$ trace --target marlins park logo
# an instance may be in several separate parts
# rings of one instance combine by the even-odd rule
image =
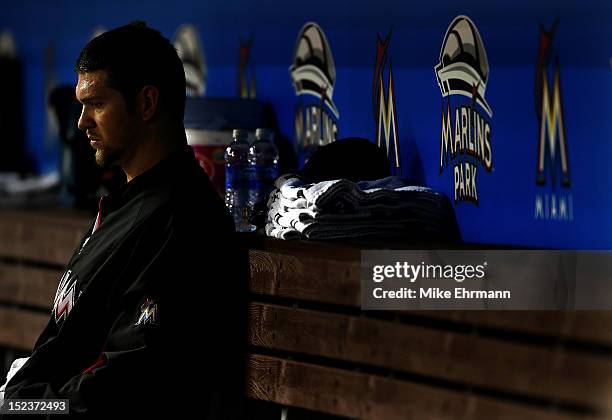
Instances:
[[[400,159],[397,116],[395,104],[395,93],[392,64],[387,51],[391,37],[391,32],[389,32],[383,41],[379,34],[377,37],[377,49],[373,83],[372,103],[374,116],[376,123],[376,144],[380,147],[385,149],[393,167],[400,170]],[[387,82],[385,87],[384,76],[385,68],[387,71]]]
[[[295,47],[293,64],[289,68],[292,81],[298,100],[295,113],[295,134],[299,157],[302,163],[317,146],[327,144],[337,139],[339,113],[332,99],[336,75],[335,65],[329,44],[321,28],[315,23],[307,23],[300,31]]]
[[[188,95],[195,96],[203,96],[206,90],[207,74],[207,66],[201,41],[196,28],[191,25],[181,25],[177,30],[174,37],[174,45],[177,50],[178,55],[183,63],[186,81],[186,91]]]
[[[441,125],[439,169],[441,174],[451,164],[453,168],[454,190],[454,202],[470,201],[478,205],[479,201],[478,188],[478,171],[481,167],[490,173],[493,163],[491,140],[491,120],[493,113],[485,98],[485,91],[489,76],[489,67],[483,41],[474,23],[468,16],[457,16],[447,30],[440,53],[439,62],[435,68],[436,76],[443,99]]]
[[[548,31],[540,25],[540,38],[535,80],[535,104],[536,116],[539,122],[539,128],[536,171],[536,183],[539,187],[535,199],[535,219],[539,219],[559,221],[572,221],[574,209],[573,198],[569,188],[571,184],[569,163],[561,91],[559,58],[553,47],[553,40],[558,24],[557,19]]]

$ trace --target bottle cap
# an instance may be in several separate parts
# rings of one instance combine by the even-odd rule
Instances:
[[[257,140],[261,140],[262,139],[272,141],[274,136],[274,135],[273,131],[267,128],[257,128],[255,132],[255,136]]]
[[[235,139],[242,140],[247,140],[248,136],[248,130],[244,129],[234,129],[232,133],[232,137]]]

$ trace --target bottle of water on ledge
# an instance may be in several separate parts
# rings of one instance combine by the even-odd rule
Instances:
[[[248,160],[250,169],[249,172],[250,177],[249,182],[249,207],[253,213],[259,211],[260,208],[266,209],[266,204],[270,193],[274,188],[274,181],[279,175],[279,153],[273,141],[274,134],[271,130],[263,128],[258,128],[255,133],[256,139],[249,149]],[[253,221],[257,217],[252,217]]]
[[[241,232],[251,232],[257,228],[249,223],[248,193],[248,182],[249,174],[248,155],[249,147],[247,130],[237,129],[233,131],[233,140],[227,147],[225,153],[226,182],[225,203],[226,207],[234,220],[236,231]]]

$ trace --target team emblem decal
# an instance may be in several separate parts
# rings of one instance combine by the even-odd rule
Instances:
[[[300,166],[304,163],[317,147],[335,141],[338,137],[338,127],[339,113],[332,99],[336,77],[336,69],[330,45],[322,29],[318,24],[311,22],[304,25],[300,32],[295,46],[293,63],[289,70],[298,101],[295,112],[295,126],[296,144]]]
[[[483,42],[477,28],[468,16],[457,16],[447,30],[439,57],[439,62],[435,69],[437,79],[443,98],[439,169],[441,175],[445,167],[453,164],[454,194],[454,203],[466,201],[479,205],[479,198],[477,188],[477,172],[480,165],[489,173],[492,169],[491,125],[492,111],[485,98],[485,92],[489,77],[489,66]]]
[[[256,82],[255,67],[251,58],[251,51],[254,40],[254,36],[252,34],[245,42],[240,38],[238,74],[238,95],[240,98],[251,99],[256,99]]]
[[[194,26],[185,24],[178,27],[176,32],[174,43],[177,53],[183,64],[186,82],[186,91],[189,96],[205,96],[207,81],[207,65],[201,40],[197,30]]]
[[[574,217],[574,202],[570,187],[571,183],[568,148],[566,133],[562,100],[559,58],[553,44],[554,37],[559,23],[558,18],[548,30],[541,26],[538,56],[536,67],[535,94],[535,104],[536,116],[539,122],[536,173],[536,183],[538,187],[535,199],[535,219],[565,222],[571,222]],[[553,77],[548,77],[551,72]]]
[[[70,313],[76,301],[77,297],[76,292],[77,276],[73,274],[71,270],[67,270],[60,281],[54,300],[53,312],[54,318],[57,324],[63,321]]]
[[[391,30],[383,41],[379,34],[377,37],[377,50],[373,84],[373,95],[372,100],[374,116],[376,124],[376,144],[385,150],[391,162],[392,167],[401,174],[400,162],[399,139],[397,117],[397,113],[395,107],[395,93],[392,64],[387,50],[391,39]],[[383,77],[386,68],[388,74],[386,94]]]
[[[158,320],[159,316],[158,305],[157,300],[147,298],[141,306],[141,313],[138,320],[135,325],[146,325],[144,324],[158,325]]]

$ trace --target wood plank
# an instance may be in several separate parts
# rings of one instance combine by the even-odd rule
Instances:
[[[250,277],[250,290],[254,293],[262,294],[343,305],[358,306],[360,302],[360,267],[359,262],[339,261],[328,259],[301,257],[290,255],[277,254],[255,250],[249,251],[251,272]]]
[[[361,306],[360,285],[360,265],[358,261],[337,261],[332,259],[314,258],[256,250],[250,250],[250,290],[254,293],[293,299],[357,307]],[[576,339],[596,343],[612,345],[612,311],[455,311],[403,311],[399,313],[471,325],[478,325],[500,330],[523,332],[567,339]]]
[[[610,394],[609,386],[612,382],[612,358],[567,351],[562,348],[539,347],[471,335],[436,330],[393,322],[264,304],[252,303],[249,333],[250,344],[261,347],[324,357],[423,375],[483,387],[569,403],[605,407]]]
[[[37,339],[49,320],[50,314],[38,313],[30,311],[4,307],[0,306],[0,346],[4,346],[27,351],[31,351]]]
[[[283,254],[298,255],[302,257],[313,258],[333,259],[339,261],[351,261],[359,263],[361,256],[361,251],[365,247],[353,244],[346,241],[318,241],[308,240],[288,241],[275,238],[266,237],[264,244],[265,251],[273,253]]]
[[[411,311],[407,312],[415,315],[496,329],[529,333],[563,339],[575,339],[588,342],[612,345],[612,311],[607,311]]]
[[[361,250],[365,248],[361,245],[356,245],[345,240],[327,241],[301,240],[284,240],[262,235],[254,235],[250,233],[238,233],[239,242],[244,248],[253,249],[276,254],[281,254],[298,255],[302,257],[313,258],[330,258],[340,261],[360,261]]]
[[[78,224],[58,218],[37,217],[32,215],[21,217],[16,214],[3,212],[0,216],[0,256],[22,259],[26,259],[41,262],[65,265],[77,246],[85,231],[86,227],[82,221]]]
[[[514,420],[523,418],[533,420],[554,420],[584,418],[573,413],[569,415],[483,396],[479,396],[465,392],[455,391],[394,379],[266,356],[251,354],[248,360],[247,385],[247,395],[252,398],[269,401],[285,405],[300,407],[330,414],[363,419],[383,419],[387,420],[400,419],[485,419]]]
[[[612,311],[601,310],[597,311],[575,311],[566,313],[566,317],[571,314],[571,321],[566,322],[569,324],[571,322],[571,328],[567,328],[571,331],[571,337],[590,342],[599,342],[612,345],[612,330],[610,327],[612,324]]]
[[[44,225],[51,224],[79,229],[89,226],[92,222],[95,215],[85,211],[70,208],[56,207],[57,208],[33,209],[6,209],[0,208],[0,220],[11,220],[24,222],[29,224]]]
[[[37,268],[13,264],[8,264],[0,262],[0,301],[4,301],[19,304],[33,306],[48,309],[52,308],[54,296],[62,273],[62,270],[52,269]]]

